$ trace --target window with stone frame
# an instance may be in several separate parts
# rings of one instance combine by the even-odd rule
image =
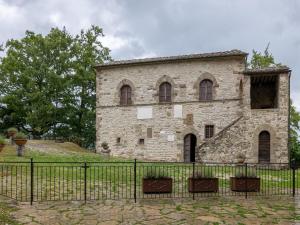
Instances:
[[[208,139],[214,136],[214,125],[205,125],[205,138]]]
[[[159,102],[162,103],[167,103],[172,101],[171,97],[172,93],[172,87],[170,83],[166,82],[162,83],[159,87]]]
[[[123,85],[120,90],[120,105],[130,105],[132,104],[132,100],[131,98],[132,94],[132,90],[130,86],[128,85]]]
[[[200,88],[199,95],[199,100],[202,101],[208,101],[213,99],[213,82],[211,80],[207,79],[200,81],[200,85],[199,90]]]

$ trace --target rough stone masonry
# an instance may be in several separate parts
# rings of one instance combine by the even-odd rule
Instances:
[[[291,70],[285,66],[260,69],[246,69],[246,53],[236,49],[231,51],[211,53],[118,61],[110,62],[96,66],[97,74],[97,101],[96,120],[97,152],[108,152],[112,155],[145,160],[175,161],[226,162],[237,162],[242,158],[249,163],[287,163],[289,159],[288,141],[289,115],[289,86]]]

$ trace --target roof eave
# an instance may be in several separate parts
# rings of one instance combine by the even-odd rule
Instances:
[[[247,75],[251,75],[268,74],[273,74],[290,73],[292,70],[290,68],[286,67],[287,68],[283,68],[275,69],[277,68],[271,69],[250,69],[243,71],[243,74]]]
[[[95,69],[110,68],[128,66],[144,65],[151,64],[171,63],[178,62],[202,60],[204,60],[202,61],[215,59],[226,58],[233,58],[237,57],[240,58],[244,58],[249,54],[244,52],[241,52],[237,54],[230,54],[205,56],[193,57],[180,57],[168,58],[164,59],[160,58],[154,59],[156,58],[150,59],[133,60],[125,61],[117,61],[105,64],[95,65],[94,67]]]

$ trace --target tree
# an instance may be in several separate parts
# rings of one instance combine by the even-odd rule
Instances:
[[[298,163],[300,163],[300,143],[299,139],[300,125],[300,114],[298,111],[297,113],[296,107],[291,104],[290,111],[290,145],[291,155],[291,159],[295,160]]]
[[[253,54],[251,59],[250,62],[249,66],[252,68],[257,68],[255,69],[262,68],[263,68],[275,65],[281,65],[279,64],[275,64],[274,59],[274,58],[270,52],[269,54],[269,47],[270,43],[268,43],[268,44],[264,51],[264,54],[263,54],[260,52],[253,50],[252,49],[252,54]]]
[[[6,56],[2,58],[0,68],[0,77],[1,83],[0,87],[2,92],[1,102],[4,107],[4,112],[15,125],[30,133],[35,137],[39,137],[50,130],[56,122],[56,118],[62,118],[54,115],[61,113],[57,109],[54,104],[62,93],[64,86],[64,77],[71,69],[68,62],[70,57],[70,47],[72,43],[72,37],[64,30],[57,29],[51,29],[49,34],[44,37],[40,34],[36,34],[30,31],[26,31],[25,37],[19,40],[9,40],[6,44]]]
[[[72,66],[74,73],[70,78],[67,92],[68,96],[66,103],[68,121],[69,127],[72,131],[72,139],[79,144],[88,147],[94,147],[96,131],[95,125],[96,121],[95,109],[96,103],[96,78],[95,71],[93,67],[94,65],[103,63],[106,60],[110,60],[109,53],[109,49],[102,46],[101,42],[99,40],[103,35],[102,29],[96,26],[93,26],[85,32],[83,31],[74,38],[72,49],[74,55],[74,59]]]
[[[299,142],[300,136],[299,137],[300,129],[300,114],[296,109],[296,108],[292,103],[292,99],[290,102],[290,136],[289,143],[290,145],[291,159],[297,160],[295,161],[300,162],[300,140]],[[281,66],[281,64],[279,63],[275,63],[274,57],[269,52],[269,44],[268,44],[263,54],[254,50],[252,51],[253,55],[248,66],[251,68],[263,68],[271,66]]]
[[[100,39],[103,35],[102,29],[97,26],[93,26],[86,31],[82,30],[79,35],[72,36],[64,29],[53,28],[47,35],[36,34],[31,31],[26,31],[25,36],[19,40],[9,39],[4,47],[5,56],[0,59],[0,115],[3,119],[0,123],[1,129],[3,130],[10,126],[15,126],[31,134],[37,138],[43,135],[57,135],[74,140],[78,143],[87,146],[93,146],[95,141],[95,105],[96,99],[95,94],[96,80],[93,65],[102,63],[106,60],[110,60],[108,49],[102,46]]]

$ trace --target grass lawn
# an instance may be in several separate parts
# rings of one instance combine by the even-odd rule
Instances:
[[[109,161],[116,161],[120,160],[124,161],[124,159],[113,157],[115,158],[109,158],[103,157],[99,154],[97,154],[89,150],[84,149],[73,143],[68,142],[62,143],[55,143],[54,141],[44,140],[29,140],[27,145],[26,143],[25,153],[23,157],[18,157],[16,154],[16,146],[6,145],[3,150],[0,154],[0,162],[17,161],[15,162],[25,161],[29,162],[31,157],[36,162],[82,162],[86,161],[90,162]]]
[[[39,199],[73,198],[71,199],[83,198],[84,180],[86,174],[88,193],[91,199],[108,198],[133,198],[134,178],[134,168],[133,160],[112,157],[107,158],[82,148],[72,143],[56,143],[53,141],[28,141],[24,157],[16,157],[16,147],[7,145],[0,154],[0,183],[0,190],[7,192],[13,197],[17,195],[22,198],[23,194],[28,199],[29,184],[30,176],[30,158],[34,159],[34,175],[36,194]],[[173,193],[164,195],[166,197],[191,197],[187,190],[187,178],[192,176],[193,172],[192,164],[181,163],[147,162],[143,163],[138,161],[137,166],[136,174],[137,196],[143,196],[142,189],[142,178],[149,172],[153,170],[162,175],[172,177],[173,179]],[[250,167],[247,172],[251,173],[255,170],[257,176],[261,178],[261,190],[260,194],[266,195],[271,194],[291,194],[292,182],[292,172],[289,168],[271,170],[258,167]],[[215,176],[219,178],[219,192],[226,195],[236,194],[229,190],[230,184],[229,179],[238,172],[246,169],[242,167],[216,165],[210,166],[204,166],[196,163],[195,169],[195,173],[205,170],[209,170]],[[296,171],[296,188],[300,188],[300,171]],[[5,163],[10,161],[21,162],[28,162],[23,164]],[[85,173],[84,164],[79,162],[89,162]],[[27,189],[23,193],[19,193],[25,188]],[[19,190],[14,192],[17,186]]]

